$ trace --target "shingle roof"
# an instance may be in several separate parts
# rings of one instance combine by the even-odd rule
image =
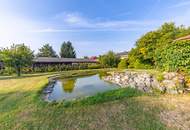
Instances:
[[[40,57],[36,58],[32,61],[37,63],[41,62],[39,63],[49,63],[49,62],[53,63],[51,62],[56,63],[69,63],[67,62],[71,63],[69,62],[76,63],[95,63],[98,61],[87,59],[73,58],[63,58],[49,57]]]
[[[122,52],[115,54],[119,56],[128,55],[128,52],[126,51]]]
[[[190,40],[190,35],[186,35],[188,36],[181,37],[175,40],[175,41],[184,40]]]

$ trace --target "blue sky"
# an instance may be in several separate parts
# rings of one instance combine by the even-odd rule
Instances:
[[[0,47],[4,47],[9,46],[13,43],[24,43],[32,48],[36,52],[43,44],[48,43],[52,45],[54,49],[58,52],[62,42],[70,40],[77,51],[77,57],[99,55],[110,50],[117,52],[130,50],[134,45],[136,40],[142,35],[148,31],[155,29],[165,22],[174,22],[178,25],[182,24],[188,26],[190,25],[190,0],[0,0]]]

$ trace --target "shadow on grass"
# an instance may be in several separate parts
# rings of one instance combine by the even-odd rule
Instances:
[[[96,129],[112,129],[119,130],[117,129],[130,130],[136,129],[139,130],[165,130],[167,129],[164,124],[160,121],[159,116],[160,112],[162,108],[161,105],[149,104],[149,100],[143,99],[143,97],[147,97],[151,99],[154,98],[137,90],[130,88],[121,88],[121,89],[110,91],[104,93],[100,93],[94,96],[79,100],[73,101],[65,101],[58,103],[53,102],[49,103],[43,102],[40,97],[40,91],[26,91],[22,93],[18,91],[13,93],[0,94],[0,108],[2,113],[9,112],[14,114],[9,115],[4,115],[3,121],[6,117],[9,124],[10,128],[14,128],[14,124],[18,118],[14,116],[19,114],[21,110],[21,113],[26,113],[23,111],[28,111],[28,105],[32,108],[34,108],[32,112],[32,116],[27,116],[26,120],[30,120],[30,118],[35,118],[35,120],[31,120],[30,122],[20,121],[20,128],[22,128],[25,122],[25,129],[55,129],[77,129],[81,130]],[[14,122],[9,122],[9,118]],[[3,129],[7,127],[2,126]]]
[[[52,111],[57,111],[54,116],[55,117],[62,120],[63,125],[67,129],[74,129],[73,127],[75,123],[75,128],[80,128],[81,125],[86,127],[80,129],[91,129],[91,125],[96,127],[92,129],[113,129],[130,130],[136,129],[139,130],[169,130],[161,121],[159,116],[161,112],[164,108],[161,104],[157,104],[151,101],[159,98],[152,95],[149,95],[137,90],[130,88],[123,88],[117,90],[109,91],[104,93],[100,93],[94,96],[79,100],[73,101],[64,101],[59,103],[55,102],[48,104],[46,108],[50,109]],[[71,124],[69,127],[65,121],[70,120]],[[76,118],[78,119],[77,121],[80,125],[76,126]],[[50,127],[54,126],[52,124]],[[96,120],[96,122],[92,121]]]

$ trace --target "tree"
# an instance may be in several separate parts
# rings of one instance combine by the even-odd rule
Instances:
[[[105,67],[117,67],[118,64],[120,60],[118,56],[116,56],[116,55],[113,51],[109,51],[108,53],[99,57],[99,60],[101,64]]]
[[[87,56],[82,57],[85,59],[89,59],[89,57]]]
[[[118,65],[118,68],[121,69],[126,69],[128,65],[127,63],[127,59],[121,59],[121,60]]]
[[[61,46],[60,52],[60,56],[64,58],[76,58],[76,53],[73,46],[72,47],[72,43],[69,41],[67,42],[63,42]]]
[[[131,68],[147,69],[148,68],[158,68],[158,64],[160,67],[160,62],[162,57],[160,57],[161,54],[167,46],[171,44],[172,45],[174,40],[179,37],[189,34],[190,30],[189,28],[185,28],[184,26],[178,26],[180,27],[175,26],[175,24],[171,22],[172,23],[164,23],[159,29],[151,31],[142,36],[136,43],[136,47],[131,50],[128,55],[129,65],[128,67]]]
[[[21,74],[21,71],[23,67],[27,67],[31,65],[32,63],[33,57],[34,59],[33,51],[28,47],[23,44],[14,44],[9,48],[3,48],[0,52],[0,56],[2,60],[5,65],[5,66],[14,68],[15,69],[18,76],[22,75]]]
[[[43,48],[40,48],[38,53],[37,56],[38,57],[58,57],[56,53],[53,49],[52,46],[48,45],[50,44],[46,44],[41,47]]]

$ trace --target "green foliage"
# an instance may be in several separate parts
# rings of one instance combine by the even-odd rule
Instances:
[[[76,53],[73,47],[71,42],[69,41],[67,42],[63,42],[62,46],[61,44],[60,56],[64,58],[76,58]]]
[[[160,73],[156,75],[156,79],[159,81],[163,81],[164,79],[163,73]]]
[[[53,49],[52,46],[48,45],[50,44],[46,44],[44,45],[43,46],[43,47],[39,49],[39,51],[37,55],[37,57],[58,57],[56,53]]]
[[[176,55],[183,50],[180,44],[177,44],[173,42],[176,38],[186,35],[190,32],[190,28],[185,28],[184,26],[176,27],[174,23],[165,23],[158,29],[154,31],[149,32],[142,36],[136,43],[136,47],[131,50],[128,55],[129,64],[129,68],[145,69],[154,68],[160,68],[164,70],[175,70],[179,67],[180,69],[186,67],[184,68],[189,68],[185,65],[189,64],[186,62],[188,55],[184,56],[180,56]],[[181,48],[175,51],[174,50],[174,45],[176,49],[177,47]],[[183,51],[187,52],[187,49]],[[181,63],[178,62],[180,61]]]
[[[62,71],[73,70],[77,70],[88,69],[88,65],[84,63],[79,64],[67,65],[50,65],[44,66],[46,65],[42,66],[36,66],[33,70],[33,72],[49,72]]]
[[[15,73],[16,73],[14,68],[13,68],[9,66],[4,66],[6,67],[2,70],[2,74],[5,75],[11,75]]]
[[[118,68],[121,69],[126,69],[128,67],[127,60],[128,59],[121,59],[120,63],[118,64]]]
[[[108,52],[108,53],[99,57],[99,61],[102,66],[107,67],[117,67],[117,66],[120,61],[119,57],[117,57],[115,53],[111,51]]]
[[[179,69],[185,70],[190,69],[190,41],[176,41],[169,44],[165,46],[166,47],[162,49],[158,51],[157,50],[156,61],[157,61],[156,63],[159,68],[164,68],[166,70],[171,71],[175,71]]]
[[[99,69],[103,67],[99,64],[88,64],[88,69]]]
[[[82,57],[85,59],[89,59],[89,57],[87,56]]]
[[[61,71],[76,70],[92,69],[98,69],[102,68],[100,64],[90,63],[91,64],[84,63],[79,63],[81,64],[64,65],[49,65],[37,66],[32,69],[31,67],[28,68],[23,70],[24,73],[35,72],[50,72]]]
[[[34,58],[33,51],[31,49],[23,44],[14,44],[9,48],[5,48],[0,51],[0,55],[1,59],[5,65],[7,70],[13,69],[11,68],[15,69],[16,72],[18,76],[20,76],[22,68],[25,67],[27,67],[31,65],[32,64],[33,56]]]

